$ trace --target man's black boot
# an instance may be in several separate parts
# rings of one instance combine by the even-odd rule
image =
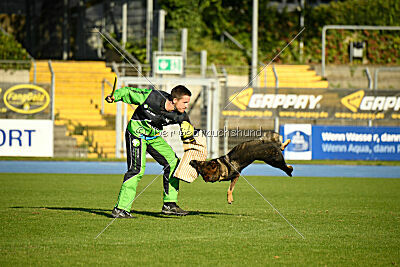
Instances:
[[[122,209],[120,209],[116,207],[115,207],[112,212],[112,216],[115,218],[134,218],[136,217],[132,216],[129,212]]]
[[[189,212],[184,210],[178,206],[175,202],[165,202],[162,208],[162,210],[161,212],[166,215],[173,215],[184,216],[188,214],[189,214]]]

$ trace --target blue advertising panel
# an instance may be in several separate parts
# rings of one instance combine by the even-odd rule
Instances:
[[[287,146],[283,153],[286,159],[293,160],[312,160],[312,128],[311,124],[287,124],[280,128],[280,132],[284,140],[291,139],[291,143]]]
[[[362,160],[400,160],[400,127],[368,127],[346,126],[312,126],[312,159],[327,159]]]

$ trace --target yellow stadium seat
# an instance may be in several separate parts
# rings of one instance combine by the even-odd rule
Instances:
[[[310,69],[309,65],[275,65],[275,70],[277,74],[280,88],[328,88],[328,82],[323,80],[322,81],[322,77],[318,76],[315,71]],[[258,79],[260,87],[275,87],[275,77],[272,66],[269,66],[260,72],[259,79]]]
[[[56,117],[55,125],[67,125],[68,132],[72,133],[76,132],[77,127],[85,127],[85,129],[92,129],[91,132],[96,132],[98,128],[101,133],[92,135],[92,144],[98,144],[114,142],[115,138],[115,130],[108,130],[103,133],[102,129],[107,126],[107,121],[100,113],[102,98],[102,88],[103,80],[113,83],[115,75],[105,63],[101,61],[52,61],[52,66],[55,76],[55,98],[54,96]],[[51,76],[48,61],[36,61],[36,83],[51,83]],[[103,149],[107,150],[107,155],[114,157],[115,153],[115,148],[91,147],[89,149],[88,158],[95,158],[105,156],[106,154],[100,154],[99,150]],[[77,140],[78,145],[84,144],[87,140],[87,136],[83,135],[73,135]],[[115,114],[115,105],[110,105],[105,108],[111,115]],[[104,94],[107,95],[111,89],[109,85],[104,84]],[[32,65],[30,73],[30,81],[33,82],[34,72],[34,66]]]

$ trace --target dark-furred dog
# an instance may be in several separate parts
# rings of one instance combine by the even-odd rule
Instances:
[[[227,199],[229,204],[231,204],[233,200],[232,192],[242,170],[256,160],[260,160],[276,168],[283,170],[288,176],[292,176],[293,167],[286,164],[282,152],[290,142],[290,138],[283,143],[282,142],[282,136],[275,132],[269,131],[264,134],[264,136],[257,139],[241,143],[233,148],[227,155],[208,161],[202,161],[192,160],[189,164],[193,167],[201,174],[205,182],[227,181],[231,181],[230,187],[228,188]]]

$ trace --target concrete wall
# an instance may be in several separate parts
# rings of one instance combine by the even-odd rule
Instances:
[[[327,65],[325,68],[325,74],[327,79],[329,83],[329,88],[368,88],[368,81],[367,77],[364,70],[368,67],[372,80],[374,80],[374,73],[377,68],[382,67],[386,67],[388,66],[366,65]],[[380,71],[378,77],[378,89],[400,89],[400,70],[395,72]],[[318,75],[321,75],[321,65],[314,65],[313,67],[316,71]]]
[[[388,66],[366,65],[357,65],[353,66],[347,65],[327,65],[325,69],[326,77],[329,83],[329,88],[350,88],[354,89],[361,88],[368,88],[368,79],[365,73],[365,69],[368,68],[373,82],[375,69],[382,67],[386,67]],[[380,71],[378,77],[378,89],[400,89],[400,70],[395,72]],[[247,85],[248,81],[248,76],[228,75],[228,87],[243,87]],[[317,75],[321,75],[321,64],[310,66],[316,71]]]
[[[4,70],[0,69],[0,82],[11,83],[29,83],[29,71],[27,70]]]

